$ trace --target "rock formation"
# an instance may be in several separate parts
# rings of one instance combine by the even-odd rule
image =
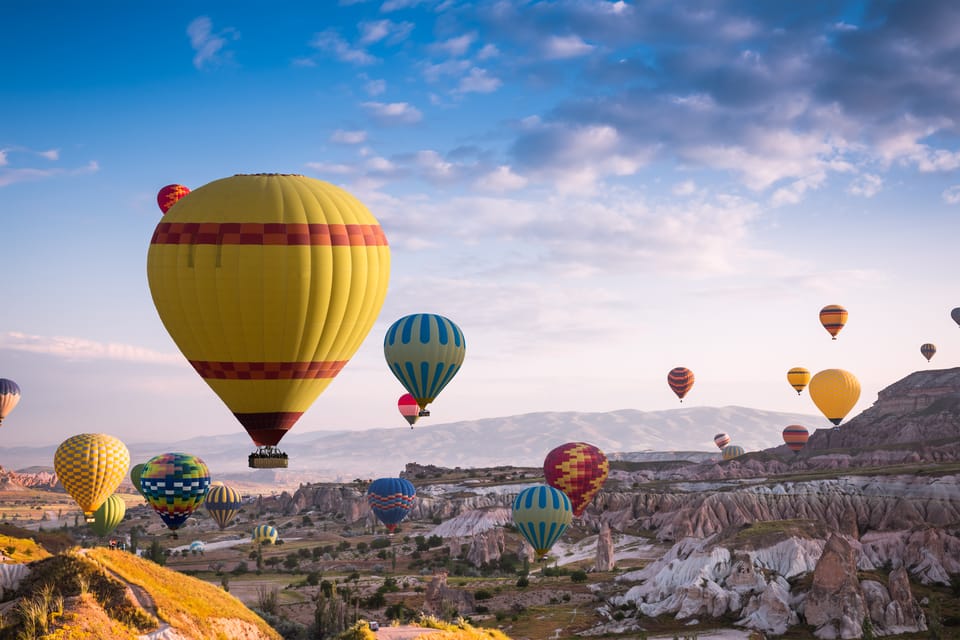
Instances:
[[[839,535],[831,535],[813,572],[813,585],[804,602],[803,612],[808,624],[816,627],[815,636],[827,640],[860,638],[863,634],[863,622],[868,614],[866,601],[856,575],[856,562],[854,549],[846,539]]]
[[[424,607],[430,613],[437,615],[447,615],[452,609],[461,614],[474,610],[475,603],[473,594],[467,591],[453,589],[447,586],[447,572],[443,571],[434,572],[432,579],[426,589]]]
[[[609,522],[603,521],[601,524],[600,531],[597,539],[596,556],[594,566],[594,570],[599,571],[611,571],[615,566],[614,547]]]

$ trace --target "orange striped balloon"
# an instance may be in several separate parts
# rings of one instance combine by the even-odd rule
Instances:
[[[721,449],[721,450],[729,444],[732,438],[725,432],[721,432],[714,436],[714,441],[717,447]]]
[[[692,371],[685,367],[676,367],[669,372],[667,381],[670,387],[678,397],[682,401],[685,396],[690,390],[694,383],[694,375]]]
[[[796,453],[803,449],[809,438],[809,433],[807,429],[800,425],[789,425],[782,431],[783,440],[790,449]]]
[[[835,340],[837,335],[844,326],[848,318],[848,313],[846,309],[839,305],[827,305],[821,309],[819,315],[820,321],[823,326]]]

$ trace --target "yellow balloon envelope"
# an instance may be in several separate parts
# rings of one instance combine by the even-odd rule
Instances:
[[[232,411],[257,446],[274,447],[352,357],[372,327],[386,296],[390,265],[390,250],[378,221],[360,201],[333,184],[298,175],[259,174],[232,176],[197,188],[171,208],[156,228],[148,251],[147,273],[153,299],[165,327],[191,365]]]
[[[860,395],[860,384],[856,377],[850,372],[840,369],[828,369],[819,372],[812,378],[809,384],[809,393],[811,398],[825,417],[835,425],[839,425],[844,418],[856,404]]]
[[[92,523],[94,513],[115,491],[127,474],[130,458],[128,450],[124,443],[115,437],[105,434],[78,434],[67,439],[55,450],[54,465],[57,476],[67,492],[78,504],[84,513],[86,520]]]

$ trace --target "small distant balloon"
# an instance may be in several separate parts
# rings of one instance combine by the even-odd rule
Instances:
[[[832,337],[835,341],[837,335],[843,328],[848,318],[848,311],[843,307],[839,305],[827,305],[821,309],[819,314],[820,322]]]
[[[143,470],[147,463],[140,463],[132,466],[130,469],[130,479],[134,488],[140,495],[145,497],[140,485],[140,478]]]
[[[743,447],[736,445],[728,445],[722,449],[722,460],[727,461],[732,460],[745,454],[745,450]]]
[[[114,494],[109,497],[103,503],[94,513],[94,517],[90,525],[93,532],[99,536],[106,536],[113,532],[123,519],[126,511],[126,506],[123,500],[120,496]]]
[[[685,367],[677,367],[668,372],[668,384],[681,401],[690,390],[694,383],[694,375],[692,371]]]
[[[726,433],[722,432],[714,435],[714,441],[717,447],[721,449],[721,450],[730,443],[731,437]]]
[[[18,385],[12,380],[0,378],[0,424],[2,424],[4,418],[16,407],[20,400],[21,396],[21,391]]]
[[[960,307],[958,307],[951,310],[951,317],[958,326],[960,326]]]
[[[412,428],[419,418],[420,409],[417,401],[410,392],[399,397],[398,404],[398,408],[400,413]]]
[[[265,524],[261,524],[254,529],[252,535],[252,540],[254,543],[265,544],[274,544],[278,537],[278,532],[275,527]]]
[[[923,356],[929,362],[935,354],[937,350],[935,345],[931,343],[925,343],[920,347],[920,351]]]
[[[789,425],[783,430],[782,435],[785,444],[795,453],[803,449],[809,438],[809,432],[803,425]]]
[[[190,189],[185,186],[178,184],[172,184],[164,186],[158,193],[157,200],[158,204],[161,210],[164,214],[175,204],[182,198],[190,192]]]
[[[242,507],[242,496],[238,490],[222,483],[211,484],[203,503],[213,519],[221,530],[227,527],[239,512]]]
[[[798,395],[800,395],[809,382],[811,377],[810,371],[802,367],[793,367],[787,373],[787,378],[790,385],[796,390]]]
[[[374,480],[368,488],[367,495],[368,503],[373,513],[386,527],[391,534],[397,527],[408,515],[414,503],[416,492],[414,485],[408,479],[396,477],[386,477]]]

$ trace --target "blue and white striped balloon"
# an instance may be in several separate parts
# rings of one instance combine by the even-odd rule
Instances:
[[[384,341],[384,354],[391,371],[417,402],[421,410],[434,400],[440,392],[452,379],[460,369],[465,357],[466,348],[464,335],[459,327],[446,317],[428,313],[419,313],[400,318],[387,330]]]
[[[552,546],[561,536],[572,521],[573,510],[569,497],[562,491],[548,485],[535,485],[520,492],[515,499],[513,505],[513,521],[522,535],[532,546],[538,559],[546,555]]]

